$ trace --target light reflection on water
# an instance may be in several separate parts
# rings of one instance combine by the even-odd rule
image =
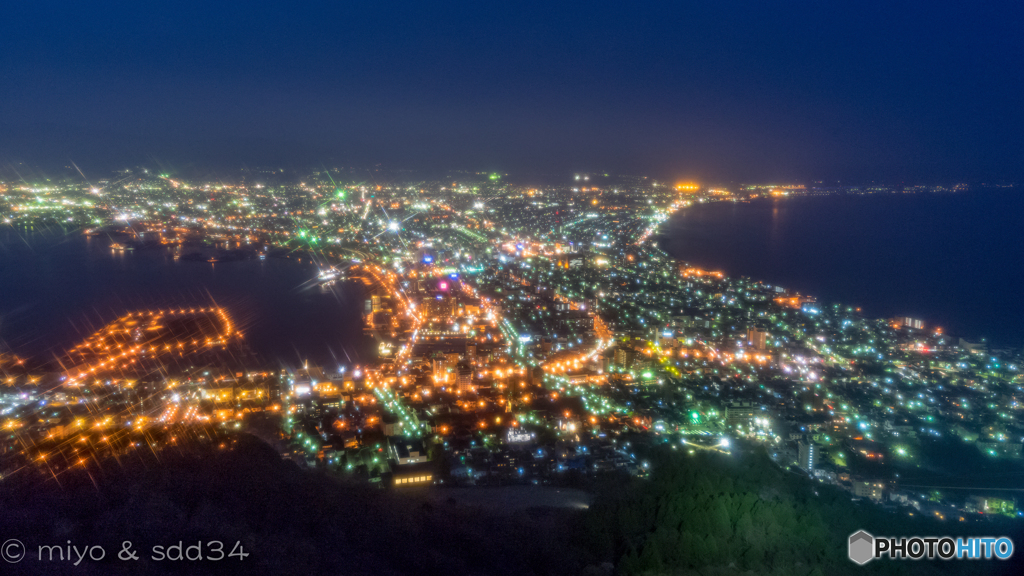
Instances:
[[[301,263],[283,258],[254,259],[214,264],[176,259],[169,248],[111,251],[109,238],[88,238],[79,233],[50,229],[16,229],[0,226],[0,341],[23,356],[46,359],[77,344],[87,335],[126,311],[170,306],[215,304],[227,308],[243,329],[248,347],[268,362],[294,365],[308,359],[311,363],[348,365],[373,359],[373,341],[362,333],[362,313],[365,288],[356,282],[335,283],[328,291],[316,285],[317,268],[305,257]]]

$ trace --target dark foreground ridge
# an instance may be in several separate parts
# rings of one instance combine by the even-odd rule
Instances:
[[[109,460],[101,473],[94,468],[61,476],[61,486],[43,476],[17,475],[2,482],[0,529],[4,539],[17,538],[26,544],[27,558],[5,568],[4,573],[121,574],[157,573],[214,574],[586,574],[774,575],[1011,573],[1019,562],[975,561],[877,561],[860,568],[846,559],[846,536],[860,528],[879,535],[935,535],[972,533],[1010,536],[1023,543],[1012,523],[969,525],[906,517],[851,503],[844,493],[778,470],[766,457],[751,453],[742,458],[684,457],[675,451],[657,449],[649,455],[655,472],[650,480],[614,478],[597,487],[594,504],[586,511],[522,511],[500,517],[441,498],[381,491],[302,469],[280,458],[269,446],[249,435],[240,435],[225,448],[209,445],[161,453],[158,460],[121,465]],[[174,545],[180,540],[185,546],[215,540],[225,543],[225,555],[239,542],[249,556],[218,561],[152,560],[153,545]],[[101,545],[107,553],[103,561],[38,560],[38,545],[67,545],[68,541],[79,548]],[[126,562],[116,558],[124,540],[131,540],[140,559]]]
[[[25,543],[30,555],[14,567],[25,573],[110,574],[154,573],[343,574],[511,574],[567,570],[571,559],[561,557],[562,538],[543,523],[530,522],[528,518],[498,518],[476,514],[474,510],[429,503],[425,499],[392,494],[304,470],[278,456],[269,446],[251,436],[240,435],[231,450],[203,447],[172,455],[161,453],[159,463],[122,468],[111,462],[104,474],[83,471],[61,476],[62,488],[42,476],[14,478],[4,482],[2,532],[6,538],[17,537]],[[138,561],[121,562],[116,556],[123,540],[132,540],[135,549],[148,552],[155,545],[217,540],[226,543],[225,556],[238,540],[249,555],[242,562],[235,557],[217,562],[153,561],[148,553],[140,553]],[[65,544],[69,540],[76,545],[101,545],[108,552],[104,562],[40,562],[36,557],[38,543]]]

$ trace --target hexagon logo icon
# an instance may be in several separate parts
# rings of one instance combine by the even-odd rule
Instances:
[[[850,535],[848,545],[848,555],[850,560],[860,565],[864,565],[873,558],[873,545],[874,539],[872,535],[862,530],[860,530],[855,533]]]

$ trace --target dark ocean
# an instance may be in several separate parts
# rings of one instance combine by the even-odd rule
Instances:
[[[912,316],[964,338],[986,338],[994,347],[1024,347],[1024,236],[1024,193],[1010,189],[985,189],[972,192],[819,196],[698,205],[679,212],[665,226],[657,244],[676,258],[735,276],[746,276],[816,297],[824,301],[857,305],[872,317]]]

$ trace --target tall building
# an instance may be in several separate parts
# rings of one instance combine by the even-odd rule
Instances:
[[[632,350],[620,347],[615,350],[614,355],[614,363],[618,366],[628,368],[633,358]]]
[[[813,442],[806,440],[801,440],[798,444],[799,451],[798,460],[798,466],[809,473],[814,471],[817,461],[817,451]]]
[[[432,359],[432,374],[435,386],[443,386],[448,383],[448,369],[449,365],[444,356]]]
[[[472,368],[464,364],[459,364],[456,371],[457,377],[456,383],[457,385],[457,389],[462,392],[472,392],[474,389],[472,385]]]
[[[767,331],[753,327],[749,327],[747,333],[747,345],[757,350],[765,350],[767,347],[767,338],[768,334]]]

